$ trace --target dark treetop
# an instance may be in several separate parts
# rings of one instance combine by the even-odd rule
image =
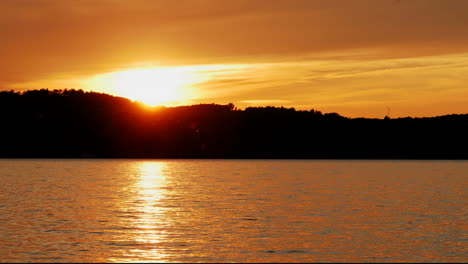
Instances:
[[[317,110],[297,111],[293,108],[263,107],[250,107],[244,110],[238,110],[231,104],[226,105],[206,104],[166,108],[160,107],[151,109],[139,103],[105,94],[78,90],[49,90],[43,89],[19,93],[12,91],[0,92],[0,158],[78,158],[82,157],[109,158],[273,158],[416,159],[468,159],[468,115],[451,115],[428,118],[368,119],[362,118],[350,119],[335,113],[323,114]]]

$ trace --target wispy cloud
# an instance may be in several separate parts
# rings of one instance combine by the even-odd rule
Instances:
[[[263,58],[295,56],[319,56],[324,53],[357,49],[383,49],[385,56],[431,55],[468,52],[468,15],[468,2],[463,0],[411,0],[395,5],[393,1],[358,0],[352,1],[326,0],[282,0],[260,1],[239,0],[235,1],[202,0],[188,1],[136,0],[130,2],[125,0],[79,0],[70,2],[59,0],[1,0],[0,5],[0,57],[0,79],[6,83],[31,81],[51,74],[70,73],[90,74],[109,71],[127,64],[144,61],[160,61],[164,64],[233,64],[241,58],[247,58],[252,63],[264,63]]]
[[[253,105],[258,106],[268,105],[271,104],[275,105],[282,104],[288,104],[292,102],[290,100],[274,99],[262,99],[258,100],[244,100],[239,102]]]

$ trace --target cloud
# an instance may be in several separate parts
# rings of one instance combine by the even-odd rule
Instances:
[[[468,81],[468,53],[464,54],[397,59],[375,59],[349,56],[344,59],[336,59],[336,56],[324,57],[320,60],[289,60],[265,63],[184,66],[180,68],[192,75],[195,81],[191,86],[186,88],[187,103],[233,103],[242,108],[254,105],[272,105],[290,107],[298,109],[316,109],[327,112],[338,112],[351,117],[363,116],[380,117],[381,110],[391,106],[393,116],[422,116],[439,112],[439,114],[460,113],[468,111],[468,89],[466,85]],[[64,77],[51,80],[43,80],[37,83],[24,83],[22,87],[30,86],[56,88],[80,88],[78,79]],[[436,110],[429,106],[436,105],[445,108]],[[100,91],[110,91],[103,86]],[[425,105],[428,109],[423,111]]]
[[[394,56],[431,55],[468,51],[468,15],[468,2],[463,0],[422,0],[404,1],[397,5],[391,1],[357,0],[353,1],[321,0],[220,1],[214,0],[166,1],[135,0],[130,2],[125,0],[78,0],[73,2],[57,0],[2,0],[0,4],[0,33],[1,79],[9,82],[30,80],[58,72],[87,73],[103,72],[136,62],[147,61],[159,62],[171,65],[180,64],[232,63],[241,58],[257,63],[264,58],[295,56],[354,49],[385,49],[386,53]]]
[[[468,89],[465,85],[468,81],[468,53],[466,54],[397,59],[339,60],[288,61],[277,63],[250,65],[249,74],[241,78],[215,79],[198,85],[202,91],[208,90],[208,94],[200,93],[201,99],[208,95],[211,101],[233,102],[240,107],[245,107],[257,103],[262,105],[267,104],[282,105],[299,109],[322,109],[333,112],[339,112],[352,116],[370,116],[372,112],[377,113],[388,106],[396,107],[393,115],[408,116],[421,116],[423,106],[418,108],[418,112],[409,112],[408,105],[430,105],[437,101],[444,102],[437,105],[445,105],[445,110],[438,109],[445,114],[453,112],[461,113],[468,110],[461,102],[468,103]],[[428,108],[425,113],[432,114],[437,111]],[[458,102],[450,106],[449,101]]]
[[[258,100],[244,100],[239,102],[253,105],[258,106],[268,105],[271,104],[275,105],[287,103],[291,103],[292,102],[288,100],[276,99],[262,99]]]

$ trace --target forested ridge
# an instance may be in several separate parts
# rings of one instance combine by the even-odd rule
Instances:
[[[362,118],[347,118],[335,113],[323,113],[313,109],[309,111],[280,107],[250,107],[240,111],[233,105],[204,104],[175,107],[159,107],[151,108],[140,103],[106,94],[79,90],[52,90],[43,89],[23,92],[6,91],[0,92],[0,158],[309,158],[332,159],[468,159],[468,114],[421,118],[372,119]]]

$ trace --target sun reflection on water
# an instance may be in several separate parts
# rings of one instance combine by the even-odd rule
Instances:
[[[137,190],[134,202],[135,209],[138,217],[134,221],[134,227],[136,231],[134,240],[136,245],[129,252],[135,260],[140,262],[145,261],[149,261],[153,262],[158,260],[162,260],[169,255],[165,253],[163,245],[166,241],[167,232],[167,228],[170,222],[167,218],[165,207],[162,205],[165,195],[165,187],[166,181],[164,173],[165,164],[162,162],[138,162],[138,178],[134,187]]]
[[[163,190],[165,179],[163,172],[164,167],[164,163],[160,162],[143,162],[139,164],[139,180],[137,184],[140,191],[139,193],[142,200],[146,202],[152,202],[161,200],[163,196]],[[151,207],[151,210],[154,210],[154,207]]]

